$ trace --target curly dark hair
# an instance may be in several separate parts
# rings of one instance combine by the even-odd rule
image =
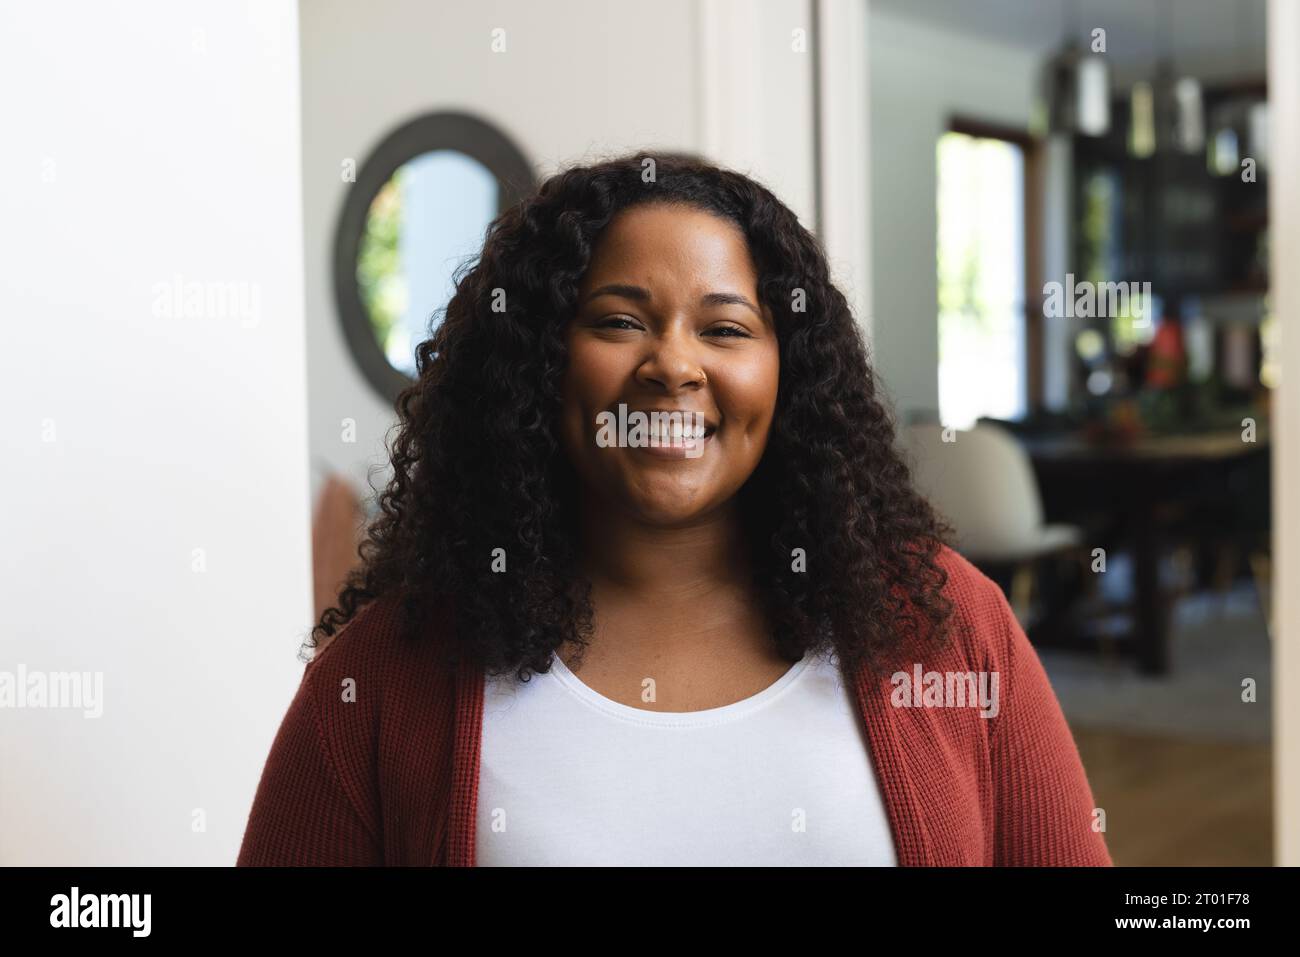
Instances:
[[[362,561],[304,643],[304,655],[349,622],[363,604],[384,596],[399,602],[410,634],[425,632],[431,615],[449,613],[454,661],[464,652],[493,674],[514,670],[520,680],[549,669],[552,655],[567,641],[584,647],[592,632],[591,586],[578,573],[578,481],[557,437],[567,322],[575,313],[579,285],[601,232],[619,212],[637,204],[666,203],[704,210],[735,223],[745,234],[759,279],[758,294],[775,319],[781,365],[776,410],[764,456],[739,495],[755,576],[779,654],[792,661],[832,644],[844,667],[875,666],[923,616],[934,639],[945,639],[953,604],[941,593],[948,577],[937,558],[953,531],[912,487],[908,465],[895,448],[895,422],[880,398],[863,339],[845,297],[833,284],[821,244],[766,187],[741,174],[684,154],[636,154],[561,171],[489,225],[480,257],[458,270],[454,293],[434,334],[417,347],[417,380],[396,399],[398,434],[390,446],[392,475],[358,551]],[[507,573],[488,570],[496,548],[506,550]],[[806,554],[806,570],[794,569],[795,548]]]

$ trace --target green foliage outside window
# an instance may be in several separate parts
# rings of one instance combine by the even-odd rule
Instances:
[[[403,170],[399,169],[377,194],[370,207],[360,245],[357,266],[357,277],[362,303],[366,310],[376,339],[386,354],[390,354],[393,337],[403,335],[399,322],[407,309],[408,290],[400,258],[400,239],[402,227],[402,186]]]

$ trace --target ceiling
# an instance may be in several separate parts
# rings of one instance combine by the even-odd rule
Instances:
[[[1261,75],[1264,71],[1266,0],[870,0],[875,8],[965,34],[1047,52],[1061,43],[1071,16],[1076,24],[1074,35],[1083,42],[1094,27],[1106,28],[1107,54],[1120,63],[1143,64],[1171,52],[1175,58],[1201,63],[1218,57],[1249,67],[1253,62]]]

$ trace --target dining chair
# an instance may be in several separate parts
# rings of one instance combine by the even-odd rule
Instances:
[[[910,462],[916,487],[955,529],[955,548],[975,565],[1008,567],[1012,570],[1010,603],[1022,622],[1029,622],[1037,562],[1044,558],[1079,549],[1084,539],[1083,531],[1076,525],[1046,523],[1038,485],[1028,453],[1010,432],[1001,426],[982,421],[970,430],[959,430],[928,422],[913,423],[904,430],[903,452]]]

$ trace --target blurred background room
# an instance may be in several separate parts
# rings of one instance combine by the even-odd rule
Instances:
[[[0,84],[7,106],[3,218],[29,226],[0,240],[6,406],[20,413],[5,441],[9,619],[0,664],[103,672],[104,716],[15,713],[0,716],[0,864],[232,863],[270,741],[301,676],[298,645],[356,562],[360,533],[384,484],[394,401],[490,220],[563,166],[632,150],[693,152],[761,179],[819,236],[860,323],[919,485],[958,531],[958,549],[1001,586],[1044,663],[1079,746],[1117,865],[1300,864],[1300,707],[1278,695],[1299,670],[1300,601],[1284,587],[1283,569],[1300,561],[1300,464],[1279,423],[1300,417],[1300,383],[1283,384],[1283,316],[1300,308],[1300,193],[1283,172],[1300,168],[1300,7],[1285,0],[668,0],[649,8],[600,0],[140,2],[111,14],[96,4],[7,5],[0,17]]]
[[[1002,585],[1046,665],[1102,805],[1113,817],[1107,840],[1120,864],[1266,864],[1271,862],[1271,713],[1257,702],[1271,698],[1270,398],[1278,376],[1277,319],[1270,293],[1270,153],[1264,0],[1054,0],[1042,3],[879,0],[872,8],[870,43],[876,350],[878,364],[895,394],[924,486],[959,529],[962,551]],[[920,303],[935,303],[935,320],[924,321]]]

